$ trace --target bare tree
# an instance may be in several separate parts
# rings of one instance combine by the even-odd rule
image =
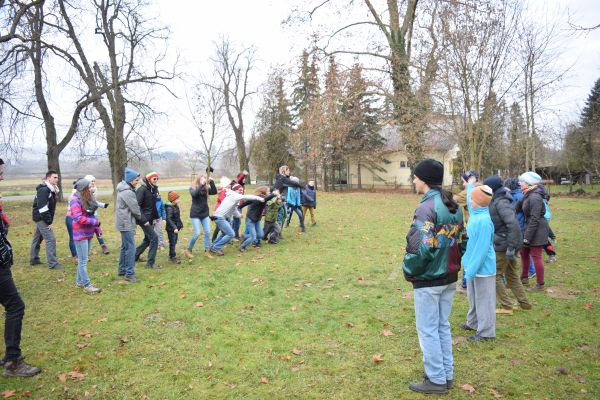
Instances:
[[[218,85],[208,81],[204,85],[219,91],[222,95],[227,118],[234,134],[240,170],[245,170],[249,172],[250,154],[246,149],[244,115],[244,109],[250,96],[257,92],[250,88],[249,75],[254,65],[255,50],[252,46],[238,51],[228,38],[222,37],[219,42],[215,43],[215,52],[211,60],[216,74],[219,80]]]

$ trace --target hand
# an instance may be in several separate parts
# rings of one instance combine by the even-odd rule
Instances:
[[[506,257],[510,260],[516,262],[518,259],[516,255],[515,254],[515,249],[513,248],[508,248],[506,251]]]
[[[49,225],[46,227],[50,230],[52,230],[52,226],[50,225]]]
[[[108,208],[109,207],[109,203],[104,203],[104,208]]]
[[[176,234],[180,233],[179,232],[178,228],[177,230],[176,228],[173,232]]]
[[[526,247],[530,247],[530,243],[529,243],[528,239],[524,239],[523,242],[523,246]]]
[[[143,226],[150,226],[150,221],[149,223],[148,221],[144,223]]]

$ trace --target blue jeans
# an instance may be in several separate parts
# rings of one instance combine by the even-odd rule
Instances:
[[[231,224],[231,226],[234,232],[235,238],[239,238],[239,229],[241,225],[241,218],[233,217]]]
[[[87,266],[89,247],[91,243],[91,239],[87,240],[80,240],[74,241],[77,254],[77,259],[78,263],[77,265],[76,284],[86,287],[91,284],[88,274],[87,270]]]
[[[121,245],[118,268],[118,274],[121,276],[125,276],[129,277],[135,275],[135,253],[136,249],[135,244],[135,231],[121,231]]]
[[[196,218],[191,218],[191,221],[193,229],[193,234],[188,245],[188,249],[192,250],[200,234],[200,230],[202,229],[204,234],[204,243],[205,251],[209,250],[210,246],[210,217],[206,217],[202,219]]]
[[[69,247],[72,257],[78,256],[77,255],[77,253],[74,241],[73,240],[73,222],[72,217],[68,216],[65,217],[65,222],[69,236]]]
[[[245,223],[246,228],[245,232],[247,232],[249,236],[246,236],[244,241],[241,245],[241,248],[246,248],[249,244],[253,242],[258,244],[262,238],[264,234],[261,224],[260,220],[255,222],[248,218],[246,218],[246,225]]]
[[[438,384],[445,384],[447,380],[453,380],[453,363],[451,329],[450,330],[449,316],[451,311],[453,296],[456,289],[456,282],[448,285],[414,289],[414,301],[417,333],[423,356],[424,372],[432,382]]]
[[[212,248],[216,250],[220,250],[234,237],[235,233],[230,224],[225,218],[219,217],[215,217],[214,221],[219,229],[220,229],[221,233],[219,237],[216,242],[213,242]]]

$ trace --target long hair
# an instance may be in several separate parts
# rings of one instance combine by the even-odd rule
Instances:
[[[442,188],[441,186],[434,185],[429,187],[433,189],[440,191],[443,203],[447,207],[450,212],[450,213],[455,214],[459,208],[459,207],[458,203],[454,200],[452,191],[447,190]]]
[[[92,193],[89,186],[87,186],[83,191],[79,192],[82,205],[82,207],[86,210],[88,210],[91,202],[92,202]]]
[[[266,197],[268,193],[269,189],[267,186],[260,186],[254,190],[254,194],[258,196]]]
[[[201,186],[202,186],[200,182],[203,177],[205,180],[205,186],[208,185],[208,180],[206,176],[207,175],[199,175],[195,180],[193,185],[196,189],[197,188]]]

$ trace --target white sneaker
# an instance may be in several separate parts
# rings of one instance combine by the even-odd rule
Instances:
[[[87,293],[92,294],[99,293],[103,290],[100,288],[95,287],[93,284],[91,284],[87,286],[82,289]]]

